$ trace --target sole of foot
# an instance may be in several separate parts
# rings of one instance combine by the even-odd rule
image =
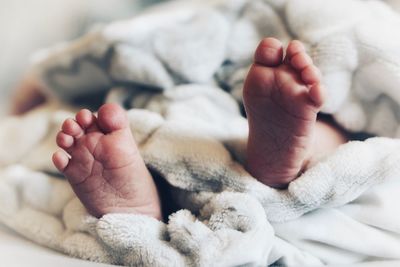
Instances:
[[[76,194],[91,215],[100,217],[108,213],[134,213],[147,215],[161,220],[161,212],[160,201],[155,183],[140,154],[129,127],[128,119],[125,111],[116,104],[105,104],[99,109],[97,117],[90,110],[84,109],[77,113],[74,119],[67,119],[62,126],[62,130],[58,133],[56,143],[62,150],[53,154],[53,162],[57,169],[66,176]]]
[[[284,188],[299,175],[308,158],[312,144],[317,115],[324,101],[324,90],[320,82],[320,73],[305,50],[301,42],[293,40],[287,47],[285,55],[282,43],[274,38],[266,38],[259,45],[255,53],[254,62],[248,74],[243,92],[244,103],[249,125],[249,133],[247,149],[247,170],[262,183],[277,188]]]

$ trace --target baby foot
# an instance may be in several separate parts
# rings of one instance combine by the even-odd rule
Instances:
[[[255,61],[250,70],[245,83],[243,95],[249,126],[249,133],[247,151],[247,170],[262,183],[279,188],[286,187],[288,183],[297,177],[309,158],[309,150],[313,141],[313,136],[317,115],[323,103],[323,89],[320,83],[320,77],[319,70],[314,66],[310,57],[306,54],[304,46],[298,41],[292,41],[287,48],[285,59],[283,61],[283,50],[281,42],[272,38],[262,40],[255,53]]]
[[[63,123],[62,128],[57,137],[57,145],[66,151],[69,155],[61,151],[54,153],[53,158],[53,163],[68,179],[75,193],[89,212],[98,218],[107,213],[136,213],[148,215],[161,220],[161,211],[160,202],[156,186],[139,152],[128,125],[128,121],[125,111],[115,104],[105,104],[98,110],[98,117],[94,116],[89,110],[84,109],[77,113],[76,120],[68,119]]]

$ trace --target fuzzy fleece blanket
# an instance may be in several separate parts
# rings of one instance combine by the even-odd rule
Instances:
[[[247,133],[247,123],[240,110],[241,88],[257,43],[263,36],[274,36],[285,41],[294,38],[304,41],[322,72],[329,96],[323,111],[332,114],[339,124],[353,131],[366,131],[380,136],[395,137],[399,135],[400,79],[400,37],[396,31],[400,26],[400,18],[390,7],[378,1],[336,0],[271,0],[198,1],[174,2],[155,8],[132,20],[117,22],[97,30],[72,43],[64,44],[37,54],[32,73],[55,99],[50,104],[21,117],[10,117],[0,122],[0,222],[35,242],[79,258],[100,262],[133,266],[231,266],[238,265],[261,266],[273,265],[300,266],[380,260],[400,259],[400,214],[396,203],[400,203],[400,140],[382,137],[372,138],[364,142],[354,141],[341,146],[336,152],[323,158],[292,183],[287,190],[275,190],[258,182],[246,172],[243,166]],[[55,136],[63,120],[73,115],[70,103],[101,103],[105,101],[119,102],[127,106],[131,129],[148,166],[168,182],[168,190],[180,209],[163,222],[145,216],[130,214],[108,214],[99,219],[89,216],[66,182],[52,166],[50,157],[55,148]]]

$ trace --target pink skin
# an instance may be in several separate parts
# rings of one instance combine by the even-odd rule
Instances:
[[[161,220],[161,206],[156,186],[139,152],[128,125],[128,121],[125,111],[116,104],[105,104],[99,109],[98,118],[88,110],[84,109],[77,113],[75,119],[67,119],[62,126],[62,130],[58,133],[56,143],[65,151],[59,151],[53,154],[53,163],[68,179],[74,191],[88,211],[97,218],[107,213],[135,213],[147,215]]]
[[[346,140],[337,131],[324,124],[317,123],[317,115],[324,101],[324,89],[320,83],[320,72],[313,64],[311,58],[306,54],[304,46],[298,41],[293,41],[288,45],[285,58],[282,42],[272,38],[266,38],[259,45],[255,53],[254,62],[249,72],[245,83],[243,95],[249,126],[249,134],[247,150],[247,170],[262,183],[277,188],[284,188],[298,176],[315,154],[314,150],[326,150],[335,148]],[[322,148],[314,149],[315,133],[333,135],[335,139],[319,144]],[[317,136],[320,141],[325,138]]]

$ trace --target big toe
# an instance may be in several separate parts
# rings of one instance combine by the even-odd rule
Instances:
[[[116,104],[113,104],[109,103],[111,104],[103,104],[98,111],[98,124],[101,129],[106,133],[108,133],[128,127],[128,119],[125,110],[120,106]]]
[[[266,38],[261,41],[256,50],[254,58],[255,62],[259,64],[264,65],[268,67],[273,67],[277,66],[281,64],[283,60],[283,48],[282,43],[278,40],[274,38]]]

